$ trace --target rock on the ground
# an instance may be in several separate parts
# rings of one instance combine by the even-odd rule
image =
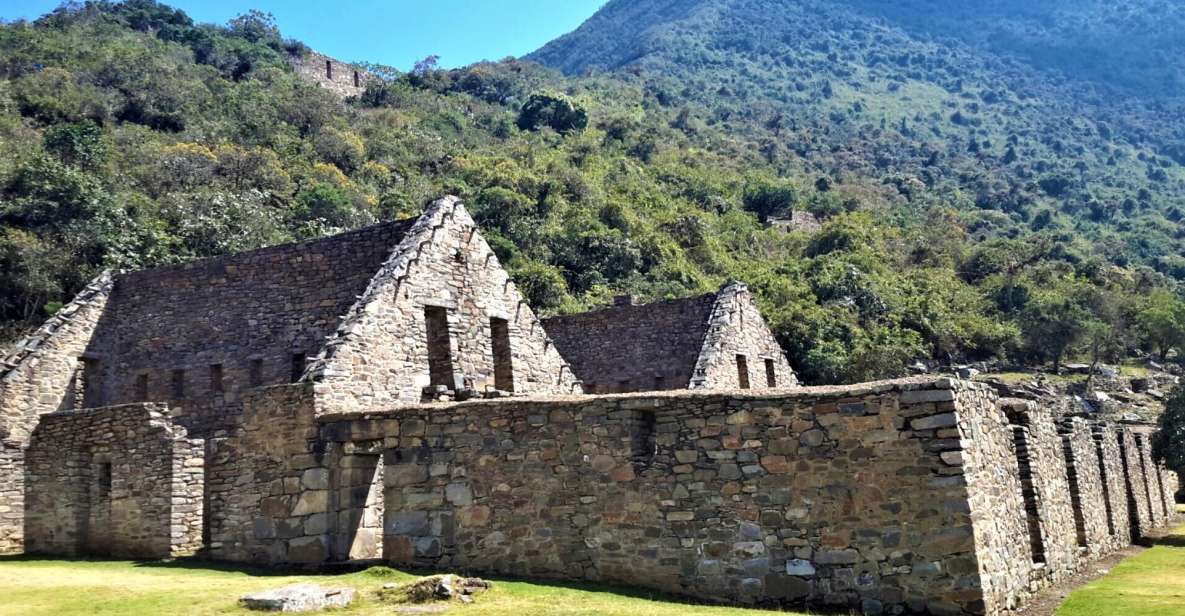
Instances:
[[[344,608],[352,602],[355,593],[354,589],[346,587],[338,588],[327,588],[312,584],[297,584],[281,588],[245,595],[239,601],[249,609],[263,611],[292,612],[303,612],[314,611],[330,608]]]
[[[405,586],[389,589],[384,586],[384,591],[393,590],[403,595],[407,601],[414,603],[421,603],[438,600],[445,601],[457,599],[467,603],[472,601],[471,595],[489,588],[490,583],[479,578],[466,578],[450,574],[427,577]]]

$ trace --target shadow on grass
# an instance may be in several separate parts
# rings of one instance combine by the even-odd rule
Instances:
[[[1162,537],[1144,539],[1143,544],[1150,547],[1155,546],[1180,547],[1185,548],[1185,535],[1171,535]]]

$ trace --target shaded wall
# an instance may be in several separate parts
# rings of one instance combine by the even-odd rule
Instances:
[[[23,549],[24,497],[23,452],[19,442],[0,440],[0,554],[18,553]]]
[[[159,558],[192,554],[201,546],[204,442],[188,439],[185,430],[169,422],[166,409],[149,403],[106,408],[59,412],[43,416],[31,438],[25,457],[25,549],[27,553],[71,556],[83,554],[141,558]]]

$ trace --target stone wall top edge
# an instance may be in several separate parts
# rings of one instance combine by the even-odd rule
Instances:
[[[394,229],[406,232],[416,220],[414,218],[395,221],[389,221],[320,238],[273,245],[251,250],[210,257],[177,264],[139,270],[124,271],[116,273],[115,278],[116,282],[161,277],[215,267],[240,261],[245,261],[253,257],[263,257],[278,253],[311,249],[324,245],[360,239],[368,235]]]
[[[643,409],[650,405],[656,405],[665,400],[686,401],[777,401],[815,399],[839,399],[858,396],[877,395],[926,390],[991,391],[986,385],[948,377],[912,377],[903,379],[880,381],[850,385],[805,387],[776,389],[724,390],[679,390],[616,394],[544,396],[530,396],[448,403],[400,405],[384,409],[321,413],[317,419],[321,423],[383,417],[424,411],[435,412],[472,411],[483,409],[495,409],[522,405],[575,407],[602,400],[619,401],[630,408]]]
[[[40,415],[39,419],[45,420],[102,414],[110,414],[140,410],[151,412],[158,412],[165,413],[168,409],[168,404],[159,402],[138,402],[118,405],[78,409],[60,410]]]

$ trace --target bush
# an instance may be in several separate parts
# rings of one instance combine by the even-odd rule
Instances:
[[[547,93],[536,93],[531,96],[520,112],[517,122],[519,129],[536,131],[543,127],[548,127],[562,134],[581,131],[587,127],[588,117],[586,110],[566,96],[561,94]]]

